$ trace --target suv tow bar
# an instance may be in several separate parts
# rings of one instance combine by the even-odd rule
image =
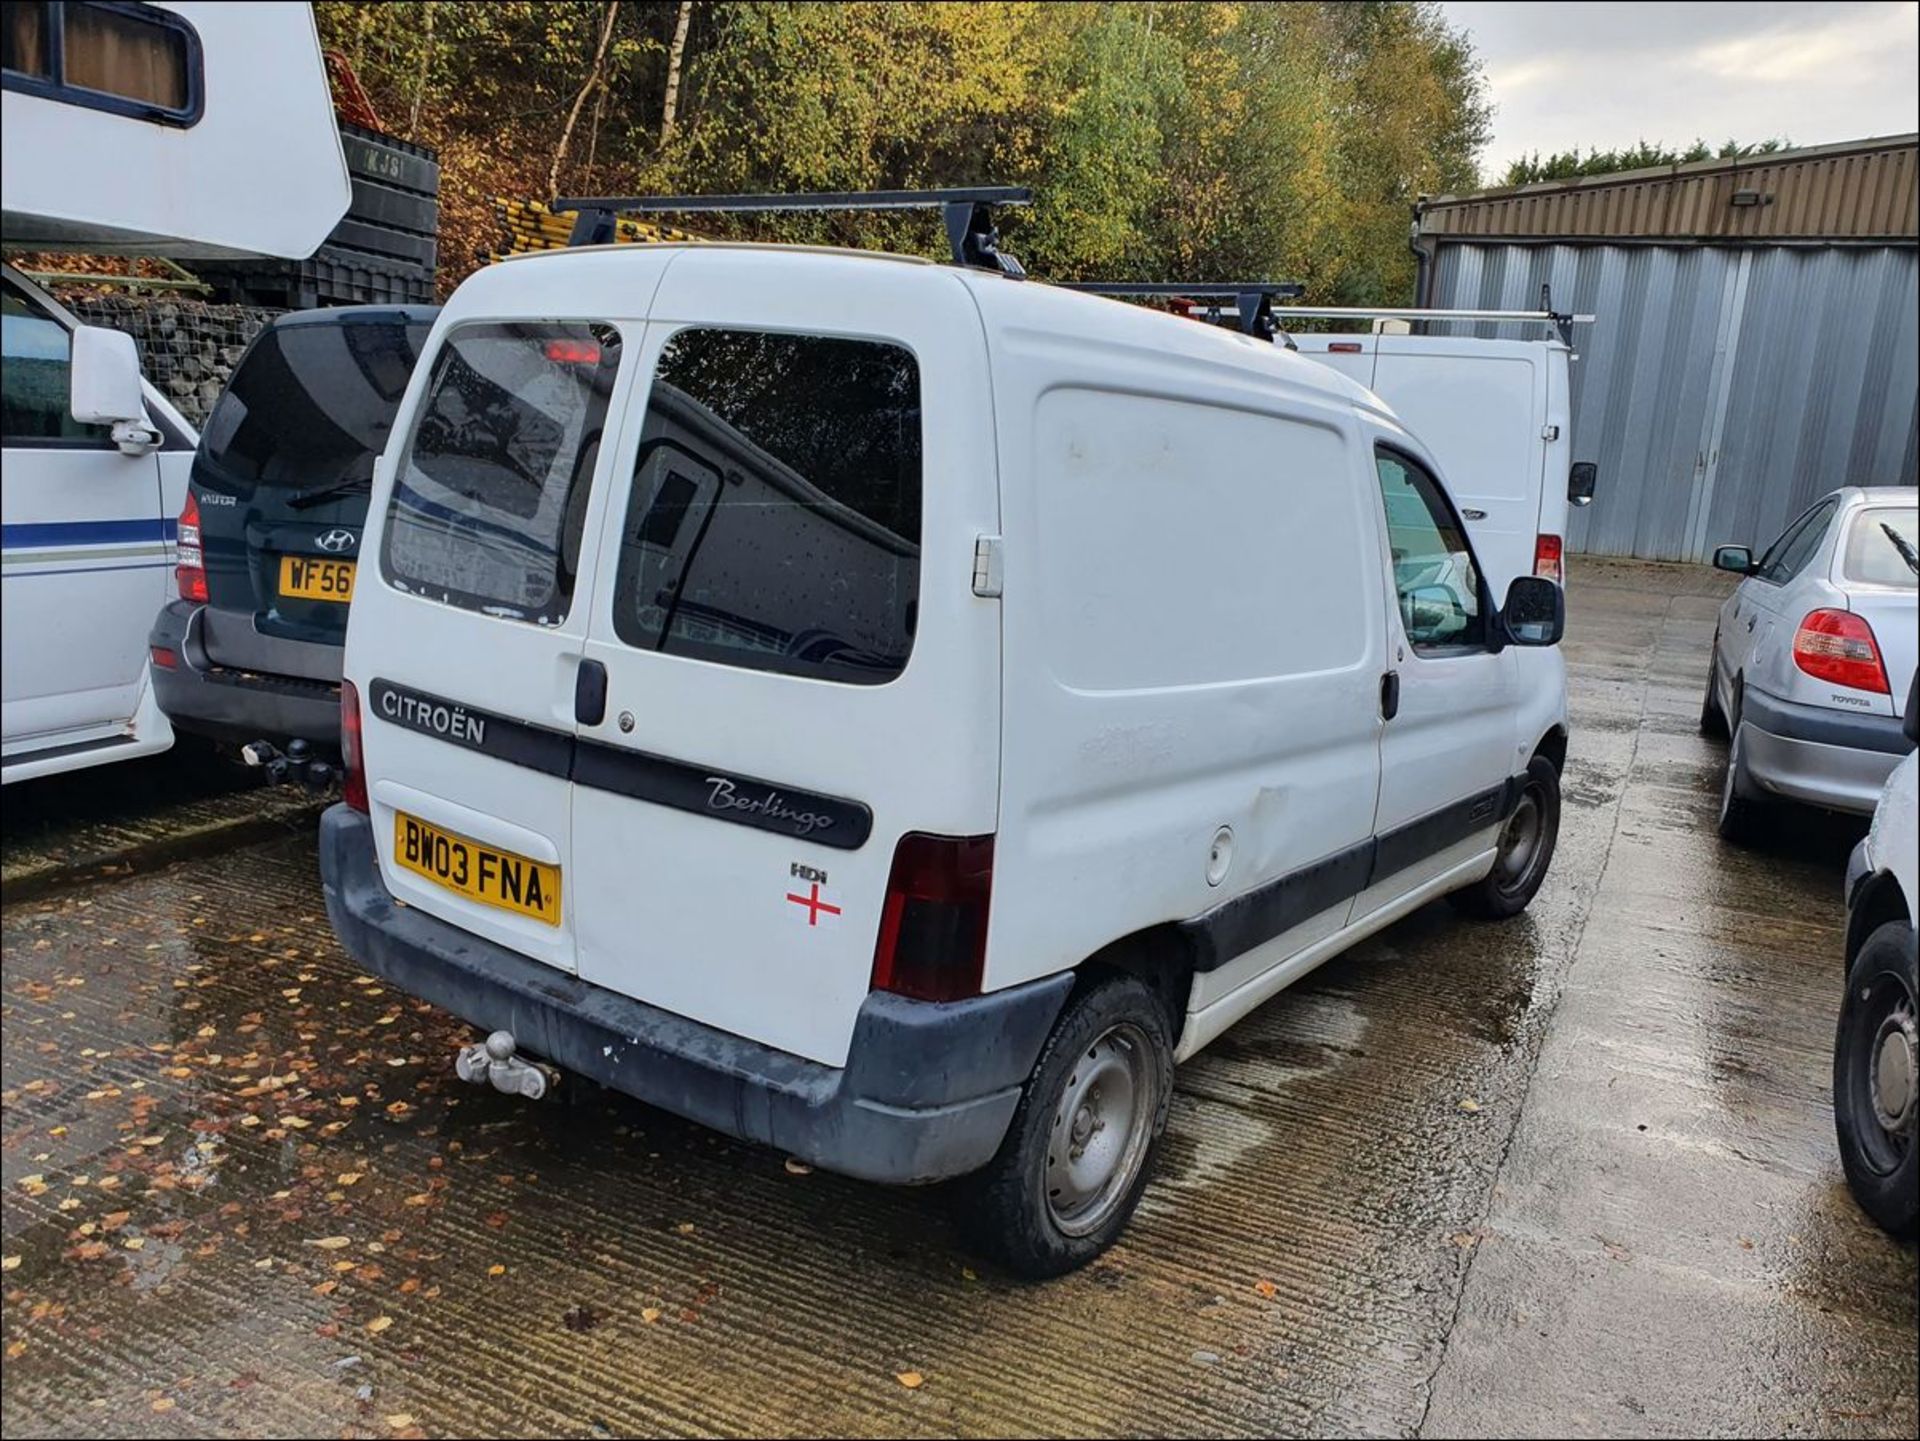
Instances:
[[[335,761],[314,756],[310,743],[303,739],[290,740],[284,753],[264,738],[242,745],[241,756],[247,767],[265,769],[270,782],[274,784],[304,784],[314,789],[324,789],[340,778],[342,769]]]

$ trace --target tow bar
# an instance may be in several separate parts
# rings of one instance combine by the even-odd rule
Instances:
[[[281,752],[269,741],[263,739],[244,744],[240,755],[247,766],[265,770],[272,784],[303,784],[322,791],[341,776],[341,768],[336,762],[314,755],[310,743],[303,739],[295,739],[288,742],[285,752]]]
[[[558,1072],[544,1063],[528,1061],[516,1055],[516,1040],[510,1032],[499,1030],[490,1034],[485,1041],[462,1047],[455,1060],[455,1070],[460,1079],[475,1084],[491,1083],[495,1089],[510,1095],[521,1095],[530,1100],[540,1100],[558,1079]]]

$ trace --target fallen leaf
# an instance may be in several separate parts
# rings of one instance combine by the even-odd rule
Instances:
[[[344,1236],[332,1236],[310,1241],[306,1244],[322,1249],[329,1250],[335,1250],[343,1248],[351,1244],[351,1238]]]
[[[1459,1232],[1453,1234],[1450,1238],[1452,1244],[1462,1249],[1470,1249],[1476,1245],[1479,1238],[1474,1233],[1466,1232]]]
[[[293,1129],[307,1129],[312,1123],[302,1117],[288,1115],[280,1118],[280,1124]]]
[[[1272,1298],[1276,1293],[1277,1287],[1269,1280],[1262,1279],[1254,1283],[1254,1292],[1264,1298]]]
[[[336,1177],[336,1184],[343,1186],[350,1186],[357,1183],[362,1177],[363,1173],[351,1172],[343,1172]]]
[[[108,1231],[114,1230],[125,1224],[130,1218],[132,1212],[125,1210],[109,1212],[101,1219],[101,1229]]]
[[[488,1268],[487,1274],[490,1276],[499,1276],[505,1274],[507,1267],[501,1264],[494,1264]]]
[[[338,1285],[337,1279],[329,1279],[311,1287],[312,1292],[321,1296],[332,1294]]]
[[[812,1174],[814,1168],[810,1165],[797,1159],[789,1157],[784,1164],[785,1170],[790,1174],[797,1176],[804,1176]]]
[[[12,1271],[21,1265],[23,1258],[19,1255],[8,1255],[0,1259],[0,1271]]]
[[[1458,1104],[1458,1109],[1464,1112],[1478,1112],[1481,1108],[1477,1100],[1470,1097],[1461,1100]]]
[[[678,1223],[675,1229],[678,1234],[685,1235],[689,1235],[694,1233],[695,1227],[694,1223],[688,1222]]]
[[[27,1348],[27,1342],[23,1340],[16,1340],[8,1345],[5,1350],[6,1357],[10,1359],[16,1358],[23,1354]]]
[[[645,1307],[641,1314],[644,1323],[650,1325],[656,1323],[662,1314],[659,1308],[653,1307]]]
[[[415,1423],[415,1418],[409,1413],[396,1413],[384,1417],[386,1424],[397,1430],[412,1427]]]
[[[905,1388],[911,1390],[920,1388],[924,1382],[922,1374],[916,1371],[907,1371],[896,1374],[895,1379]]]
[[[403,1205],[418,1207],[430,1205],[433,1199],[431,1194],[422,1192],[407,1196],[404,1200]]]
[[[389,1328],[393,1323],[393,1318],[387,1315],[383,1315],[370,1320],[366,1325],[365,1330],[372,1334],[378,1334]]]
[[[155,1412],[166,1412],[174,1409],[176,1403],[171,1397],[161,1397],[154,1400],[151,1404],[151,1409]]]
[[[123,1244],[126,1250],[137,1251],[142,1250],[146,1242],[144,1237],[132,1237],[125,1240]]]

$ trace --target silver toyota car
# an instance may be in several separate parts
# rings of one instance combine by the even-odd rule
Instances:
[[[1757,560],[1745,546],[1720,546],[1713,565],[1746,577],[1720,610],[1701,715],[1702,732],[1727,736],[1730,742],[1719,820],[1721,835],[1734,842],[1755,838],[1783,801],[1869,815],[1889,774],[1912,745],[1902,733],[1901,715],[1920,647],[1920,540],[1916,536],[1916,493],[1913,487],[1847,487],[1824,496],[1794,520]]]

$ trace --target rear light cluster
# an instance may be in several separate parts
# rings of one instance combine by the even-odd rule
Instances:
[[[343,776],[343,799],[350,807],[363,813],[370,812],[363,756],[361,715],[357,687],[350,680],[343,680],[340,688],[341,708],[341,749]]]
[[[1842,686],[1884,694],[1890,690],[1884,663],[1871,627],[1864,618],[1843,610],[1820,609],[1810,612],[1801,623],[1793,640],[1793,658],[1798,668],[1810,676]]]
[[[209,596],[202,546],[200,515],[196,499],[190,490],[178,521],[176,559],[176,583],[180,597],[187,600],[205,602]]]
[[[1534,565],[1535,576],[1552,580],[1557,584],[1564,585],[1563,541],[1561,535],[1543,534],[1537,535]]]
[[[948,837],[909,832],[900,839],[895,851],[882,913],[872,973],[872,988],[926,1001],[955,1001],[981,993],[993,864],[994,836]]]

